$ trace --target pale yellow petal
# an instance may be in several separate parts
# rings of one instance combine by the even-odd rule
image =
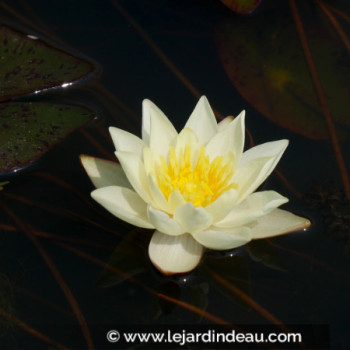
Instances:
[[[122,168],[118,163],[107,160],[86,155],[81,155],[80,160],[82,164],[90,179],[96,188],[104,187],[112,185],[129,188],[133,188],[132,187],[125,174]]]
[[[242,226],[242,227],[226,229],[213,228],[193,234],[192,233],[192,237],[199,243],[205,247],[210,249],[219,250],[223,250],[232,249],[240,246],[245,244],[251,240],[251,228],[247,227]]]
[[[191,129],[187,127],[185,127],[179,134],[176,139],[175,142],[175,152],[177,159],[180,159],[184,154],[186,146],[187,148],[191,150],[191,163],[193,167],[194,167],[198,159],[200,151],[200,147],[199,140],[195,132]]]
[[[155,231],[150,242],[148,251],[150,259],[156,268],[164,274],[168,275],[182,273],[186,273],[194,269],[200,262],[203,252],[203,247],[194,240],[189,234],[185,234],[177,236],[172,236]]]
[[[290,212],[280,209],[276,209],[269,214],[259,218],[254,222],[248,225],[251,229],[252,235],[252,239],[268,238],[269,237],[280,235],[291,232],[304,229],[311,225],[310,221],[306,218],[298,216]]]
[[[246,163],[242,166],[237,169],[233,176],[232,181],[238,185],[237,190],[239,195],[238,202],[239,203],[245,199],[253,192],[258,188],[267,177],[270,172],[275,160],[273,157],[267,157],[261,158],[253,159]]]
[[[144,147],[143,150],[143,160],[146,173],[148,176],[151,172],[152,173],[154,174],[156,170],[155,169],[156,165],[159,160],[159,156],[158,156],[148,147]]]
[[[205,207],[205,210],[212,215],[213,219],[214,226],[216,222],[221,220],[225,217],[226,217],[228,213],[234,209],[238,198],[238,192],[234,189],[230,189],[224,193],[212,203]]]
[[[109,130],[112,140],[117,151],[122,151],[131,152],[136,154],[140,157],[142,157],[142,151],[144,144],[142,140],[138,137],[128,132],[118,128],[114,127],[110,127]]]
[[[185,204],[186,202],[179,190],[176,190],[170,194],[168,200],[169,205],[172,213],[174,213],[176,209],[180,206]]]
[[[234,207],[227,216],[220,221],[216,222],[214,226],[225,228],[235,227],[239,226],[244,225],[251,222],[264,215],[268,214],[284,203],[288,202],[287,198],[274,191],[262,191],[253,193],[249,196],[242,202]]]
[[[191,128],[195,132],[198,137],[201,144],[205,144],[216,134],[218,129],[217,126],[217,122],[214,114],[212,110],[206,97],[202,96],[199,100],[194,110],[190,116],[185,126]]]
[[[116,151],[115,153],[129,181],[134,189],[145,202],[148,203],[150,202],[150,198],[148,185],[148,181],[145,170],[144,165],[140,158],[136,154],[128,152]]]
[[[170,207],[167,200],[162,192],[159,188],[155,177],[152,173],[148,177],[149,186],[151,197],[151,201],[154,205],[157,208],[166,212],[170,213]]]
[[[212,215],[207,212],[204,208],[200,207],[195,208],[192,202],[189,202],[183,205],[182,205],[176,209],[174,214],[174,218],[183,228],[187,232],[191,233],[195,233],[206,229],[212,224],[213,220]]]
[[[184,229],[173,219],[166,213],[162,211],[158,210],[154,208],[149,204],[147,209],[148,215],[148,217],[153,226],[159,231],[169,235],[179,235],[185,233]]]
[[[95,200],[112,214],[120,219],[136,226],[146,228],[155,228],[150,222],[147,215],[147,205],[136,192],[126,188],[115,186],[108,186],[110,187],[105,187],[94,190],[91,194],[92,198]]]
[[[272,157],[274,160],[270,166],[264,177],[263,181],[269,176],[276,166],[286,149],[289,143],[289,141],[285,139],[281,139],[283,140],[274,141],[261,144],[250,149],[243,153],[239,166],[243,166],[247,163],[256,159],[270,157]]]
[[[244,130],[245,111],[242,111],[235,119],[222,130],[215,135],[208,143],[206,147],[206,152],[209,156],[212,161],[216,157],[221,155],[225,155],[230,152],[234,153],[235,158],[235,162],[238,164],[241,158],[243,150],[245,139],[245,128]]]
[[[272,172],[281,158],[288,145],[289,141],[287,140],[281,140],[264,143],[254,147],[243,153],[241,160],[239,164],[239,168],[244,167],[251,163],[256,164],[257,159],[265,159],[270,158],[273,160],[267,162],[262,166],[261,171],[257,177],[256,177],[254,185],[250,187],[249,194],[256,190],[266,179]],[[247,192],[244,196],[244,199],[247,195]]]
[[[218,123],[218,132],[222,131],[223,130],[233,121],[234,117],[232,116],[228,116],[226,117]]]
[[[156,107],[150,100],[146,99],[144,99],[142,103],[142,139],[145,145],[145,146],[149,147],[150,131],[150,106],[153,105]],[[162,113],[161,111],[158,112]]]
[[[160,155],[167,156],[169,150],[169,146],[177,136],[177,131],[169,120],[160,109],[156,106],[149,100],[143,100],[143,125],[142,136],[145,143],[149,147]]]

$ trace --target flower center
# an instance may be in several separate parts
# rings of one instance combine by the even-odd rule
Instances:
[[[222,156],[217,156],[211,163],[208,155],[205,154],[205,147],[201,146],[199,155],[196,162],[193,161],[193,153],[189,145],[186,145],[182,154],[177,156],[173,147],[170,147],[167,163],[164,157],[160,157],[160,161],[156,168],[156,176],[159,187],[167,200],[172,192],[179,190],[185,200],[193,203],[195,207],[201,206],[204,207],[215,201],[223,193],[232,188],[237,188],[237,184],[231,182],[233,174],[233,162],[232,157]]]

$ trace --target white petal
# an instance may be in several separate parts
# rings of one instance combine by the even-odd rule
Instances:
[[[239,196],[238,203],[242,202],[248,196],[258,188],[265,178],[271,167],[274,162],[274,158],[270,157],[263,158],[254,159],[245,164],[237,169],[233,176],[232,181],[238,185],[237,192],[238,190]]]
[[[151,105],[154,105],[150,100],[146,99],[144,99],[142,103],[142,139],[145,145],[149,147],[150,129],[150,112],[149,110]]]
[[[210,157],[211,161],[217,156],[224,155],[232,151],[235,157],[235,161],[239,164],[242,154],[244,145],[245,137],[244,121],[245,119],[245,111],[242,111],[236,118],[221,131],[216,134],[208,143],[206,147],[206,152]]]
[[[135,190],[144,201],[148,203],[150,202],[150,198],[148,186],[148,181],[145,170],[144,166],[140,158],[136,154],[128,152],[116,151],[115,153],[129,181]]]
[[[143,160],[146,173],[148,175],[155,172],[155,167],[157,159],[159,159],[159,157],[155,155],[155,153],[148,147],[144,147],[143,150]]]
[[[185,233],[184,229],[173,219],[169,217],[169,215],[162,211],[158,210],[154,208],[149,204],[147,209],[148,215],[150,221],[157,230],[166,234],[171,235],[179,235]]]
[[[180,206],[175,210],[174,214],[174,218],[183,228],[187,232],[191,233],[195,233],[206,229],[211,225],[213,220],[212,215],[207,212],[204,208],[200,207],[195,208],[192,202],[188,202],[185,204]]]
[[[138,195],[138,194],[131,190],[126,188],[115,186],[108,186],[110,187],[105,187],[94,190],[91,194],[92,198],[96,201],[111,213],[117,217],[129,223],[139,227],[148,228],[155,228],[150,222],[147,215],[147,205]]]
[[[222,220],[215,223],[215,226],[220,227],[235,227],[243,225],[255,220],[259,217],[265,215],[269,213],[284,203],[288,202],[287,198],[274,191],[263,191],[259,192],[256,192],[247,197],[243,202],[233,208],[231,212]]]
[[[109,130],[112,140],[117,151],[124,151],[131,152],[136,154],[140,157],[142,157],[142,151],[144,144],[142,140],[138,137],[128,132],[118,128],[114,127],[110,127]]]
[[[177,137],[177,132],[169,120],[158,119],[152,115],[151,118],[150,141],[150,148],[162,156],[167,157],[169,152],[169,148],[172,143]]]
[[[305,218],[295,215],[287,211],[279,209],[276,209],[269,214],[261,217],[255,222],[249,225],[252,231],[252,239],[257,239],[270,237],[287,233],[303,229],[309,227],[311,224],[309,220]]]
[[[213,224],[227,216],[228,213],[233,209],[238,197],[238,193],[235,189],[231,189],[225,192],[211,204],[205,207],[205,210],[212,215],[213,219]]]
[[[249,227],[242,227],[223,229],[211,229],[193,234],[192,235],[195,240],[205,247],[216,250],[221,250],[232,249],[245,244],[251,240],[251,231]]]
[[[170,194],[168,200],[171,212],[174,213],[176,209],[180,206],[185,204],[186,202],[179,190],[176,190]]]
[[[185,126],[191,128],[195,132],[198,137],[201,144],[206,144],[217,132],[217,122],[214,114],[212,110],[206,97],[202,96],[198,102],[194,110],[190,116]]]
[[[81,155],[80,158],[82,164],[90,179],[96,188],[104,187],[113,185],[128,188],[132,188],[121,166],[115,162],[107,160],[86,155]]]
[[[175,152],[177,159],[179,159],[184,155],[185,147],[188,146],[191,151],[191,163],[193,167],[196,165],[200,152],[200,147],[199,140],[195,132],[191,129],[187,127],[185,127],[180,133],[176,139],[175,148]]]
[[[280,140],[276,141],[270,142],[254,147],[243,153],[239,167],[233,177],[234,182],[238,183],[239,198],[239,202],[243,201],[246,197],[257,189],[266,179],[274,169],[288,145],[289,140]]]
[[[143,100],[143,122],[142,137],[146,145],[155,151],[157,151],[159,155],[167,156],[169,148],[170,143],[177,137],[177,133],[173,125],[160,109],[149,100]]]
[[[289,141],[285,139],[282,140],[274,141],[261,144],[252,148],[243,153],[239,166],[243,166],[245,164],[257,158],[272,157],[274,158],[274,162],[272,163],[270,171],[267,176],[271,173],[277,164],[284,152],[288,145]]]
[[[170,207],[167,201],[162,192],[159,188],[155,177],[152,173],[148,177],[150,193],[152,198],[151,199],[151,200],[155,207],[166,212],[170,213]]]
[[[158,270],[167,275],[179,273],[185,273],[191,271],[199,264],[203,251],[203,247],[194,240],[189,234],[185,234],[177,236],[170,236],[157,231],[155,231],[150,242],[148,251],[150,259]]]
[[[228,116],[226,117],[218,123],[218,132],[222,131],[223,130],[233,121],[234,117],[232,116]]]

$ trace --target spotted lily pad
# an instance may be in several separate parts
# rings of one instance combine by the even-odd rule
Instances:
[[[26,35],[4,26],[0,26],[0,101],[5,101],[18,96],[25,95],[55,87],[68,85],[75,81],[82,79],[96,70],[95,65],[83,59],[72,56],[72,55],[52,46],[36,37],[31,35]]]
[[[220,1],[233,11],[239,14],[249,14],[253,12],[260,4],[262,0],[222,0]]]
[[[226,72],[232,82],[241,95],[261,113],[279,125],[305,136],[316,139],[328,138],[328,134],[323,112],[317,95],[314,86],[306,59],[288,2],[273,2],[269,7],[264,5],[264,10],[250,19],[237,17],[219,23],[215,36],[219,57]],[[350,90],[349,86],[350,72],[349,57],[344,44],[339,34],[319,7],[313,2],[298,2],[298,9],[303,15],[302,19],[307,39],[332,117],[337,123],[339,129],[350,125],[349,113],[350,107]]]
[[[53,146],[77,128],[85,124],[94,117],[93,112],[81,106],[67,105],[61,105],[45,103],[4,103],[0,105],[0,175],[17,172],[38,159]]]

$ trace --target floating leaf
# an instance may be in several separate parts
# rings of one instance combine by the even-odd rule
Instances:
[[[253,12],[260,4],[262,0],[220,0],[220,1],[233,11],[240,14],[249,14]]]
[[[96,66],[89,62],[58,49],[33,36],[25,35],[7,27],[0,26],[0,101],[8,100],[14,97],[20,96],[55,87],[68,85],[72,82],[85,77],[96,70]]]
[[[317,139],[328,137],[328,133],[318,98],[316,94],[309,70],[288,3],[280,2],[267,7],[254,17],[247,19],[238,17],[219,23],[215,36],[219,57],[227,74],[241,95],[260,112],[277,124],[302,135]],[[299,7],[303,6],[303,21],[308,41],[332,116],[337,123],[349,126],[350,94],[349,82],[350,74],[349,56],[339,35],[321,11],[313,2],[298,2]]]
[[[53,146],[77,128],[86,123],[95,116],[90,110],[80,106],[66,105],[58,105],[46,103],[4,103],[0,105],[0,174],[11,172],[16,172],[39,158]]]

